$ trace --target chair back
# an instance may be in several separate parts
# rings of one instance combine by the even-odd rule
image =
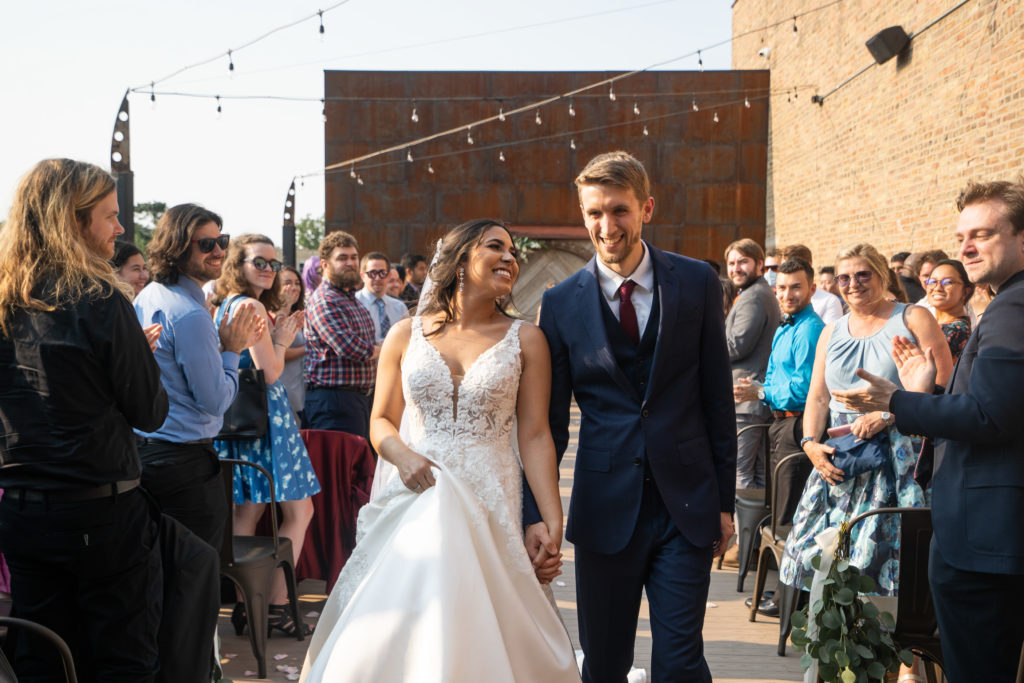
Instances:
[[[235,561],[233,536],[233,516],[230,512],[231,505],[233,501],[233,481],[234,465],[246,466],[254,468],[260,472],[267,480],[269,487],[271,502],[268,506],[271,517],[272,534],[275,554],[279,552],[279,545],[276,503],[276,493],[273,479],[269,472],[261,466],[245,460],[226,458],[220,458],[222,478],[229,509],[229,513],[226,515],[225,530],[220,551],[221,562],[222,566],[232,565]]]
[[[78,683],[73,660],[70,650],[64,640],[52,630],[34,622],[12,617],[0,617],[0,625],[23,629],[52,643],[59,654],[64,670],[66,683]],[[17,678],[2,652],[0,652],[0,683],[17,683]]]
[[[785,539],[792,527],[792,519],[787,523],[783,523],[779,520],[781,507],[785,501],[779,501],[779,489],[778,482],[781,477],[786,476],[807,458],[806,454],[802,452],[794,452],[780,459],[773,471],[770,480],[770,485],[766,492],[767,498],[771,512],[770,517],[770,528],[775,539]]]

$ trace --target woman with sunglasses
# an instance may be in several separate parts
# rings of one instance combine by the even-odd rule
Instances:
[[[291,410],[285,387],[280,378],[285,365],[285,355],[302,324],[302,311],[295,312],[272,319],[267,312],[280,310],[281,284],[277,276],[282,267],[271,240],[263,235],[245,234],[231,240],[225,259],[222,274],[217,281],[213,303],[217,308],[215,324],[244,302],[251,301],[271,332],[240,354],[239,368],[255,367],[263,371],[267,387],[268,429],[261,439],[229,441],[214,440],[219,457],[247,460],[262,466],[272,474],[277,498],[283,512],[279,535],[292,539],[296,559],[300,556],[305,535],[313,514],[311,496],[319,492],[320,487]],[[270,497],[269,487],[260,473],[248,467],[236,467],[234,475],[234,528],[237,535],[253,535]],[[300,626],[307,634],[309,630],[305,624],[296,624],[285,606],[287,593],[283,573],[278,571],[270,595],[269,626],[293,637]],[[244,604],[238,601],[231,618],[237,634],[242,635],[246,622]]]
[[[886,260],[872,245],[860,244],[840,251],[836,265],[836,282],[851,311],[824,329],[817,345],[809,393],[805,408],[801,447],[816,469],[806,483],[780,565],[780,580],[789,586],[804,589],[804,579],[812,574],[811,560],[821,552],[814,541],[817,534],[870,509],[890,506],[925,507],[925,493],[914,479],[917,450],[910,437],[895,430],[893,416],[886,412],[856,413],[831,397],[832,392],[864,383],[856,374],[859,368],[899,383],[898,373],[891,355],[892,339],[897,335],[914,339],[923,348],[931,348],[938,367],[938,382],[945,383],[952,369],[952,361],[939,326],[926,309],[888,300],[889,269]],[[874,516],[856,526],[851,537],[851,563],[875,580],[877,594],[891,596],[897,591],[899,534],[899,522],[887,516]],[[887,462],[878,468],[849,478],[831,462],[835,449],[821,442],[826,428],[847,426],[858,439],[868,439],[887,429],[889,442]]]
[[[963,264],[959,260],[946,259],[938,262],[924,282],[928,304],[932,309],[941,328],[954,361],[958,359],[971,333],[971,320],[967,307],[976,287],[970,282]]]

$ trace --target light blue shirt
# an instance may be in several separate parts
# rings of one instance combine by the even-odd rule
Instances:
[[[818,339],[825,326],[810,304],[793,316],[793,325],[780,325],[774,336],[763,388],[766,402],[773,411],[803,411],[807,400]]]
[[[238,354],[219,350],[219,336],[211,316],[204,306],[205,297],[198,283],[182,274],[177,284],[168,286],[155,282],[149,284],[135,299],[134,306],[140,322],[144,327],[159,322],[163,327],[154,355],[161,372],[161,380],[169,399],[169,413],[164,423],[155,433],[135,432],[139,435],[179,443],[215,437],[221,430],[223,415],[234,399],[238,388]]]
[[[379,344],[383,341],[385,335],[381,335],[381,327],[378,308],[376,301],[383,301],[384,310],[388,317],[390,325],[389,329],[394,326],[402,319],[408,316],[408,309],[404,302],[399,299],[385,295],[378,298],[365,286],[355,293],[355,299],[369,312],[374,324],[375,341]]]

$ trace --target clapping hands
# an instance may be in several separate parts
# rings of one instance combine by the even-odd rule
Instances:
[[[905,337],[898,336],[893,339],[892,356],[905,390],[926,393],[931,393],[937,376],[937,368],[930,348],[921,351],[919,346]],[[834,398],[854,411],[866,413],[875,410],[885,411],[889,409],[889,404],[893,394],[899,388],[895,383],[859,368],[856,372],[858,377],[867,381],[867,385],[857,389],[832,391]]]
[[[245,349],[254,345],[266,331],[266,324],[263,318],[257,311],[253,302],[244,302],[235,309],[229,321],[225,315],[222,320],[218,331],[222,347],[226,351],[238,353]]]
[[[272,332],[272,340],[274,344],[280,345],[286,348],[291,345],[296,335],[303,325],[304,321],[304,311],[300,310],[286,316],[279,317]]]

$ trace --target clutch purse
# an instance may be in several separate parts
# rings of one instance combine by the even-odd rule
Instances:
[[[833,447],[835,451],[832,455],[832,464],[844,473],[844,481],[870,471],[877,469],[887,462],[889,453],[889,443],[888,430],[884,429],[873,437],[862,440],[850,433],[826,441],[826,445]]]

